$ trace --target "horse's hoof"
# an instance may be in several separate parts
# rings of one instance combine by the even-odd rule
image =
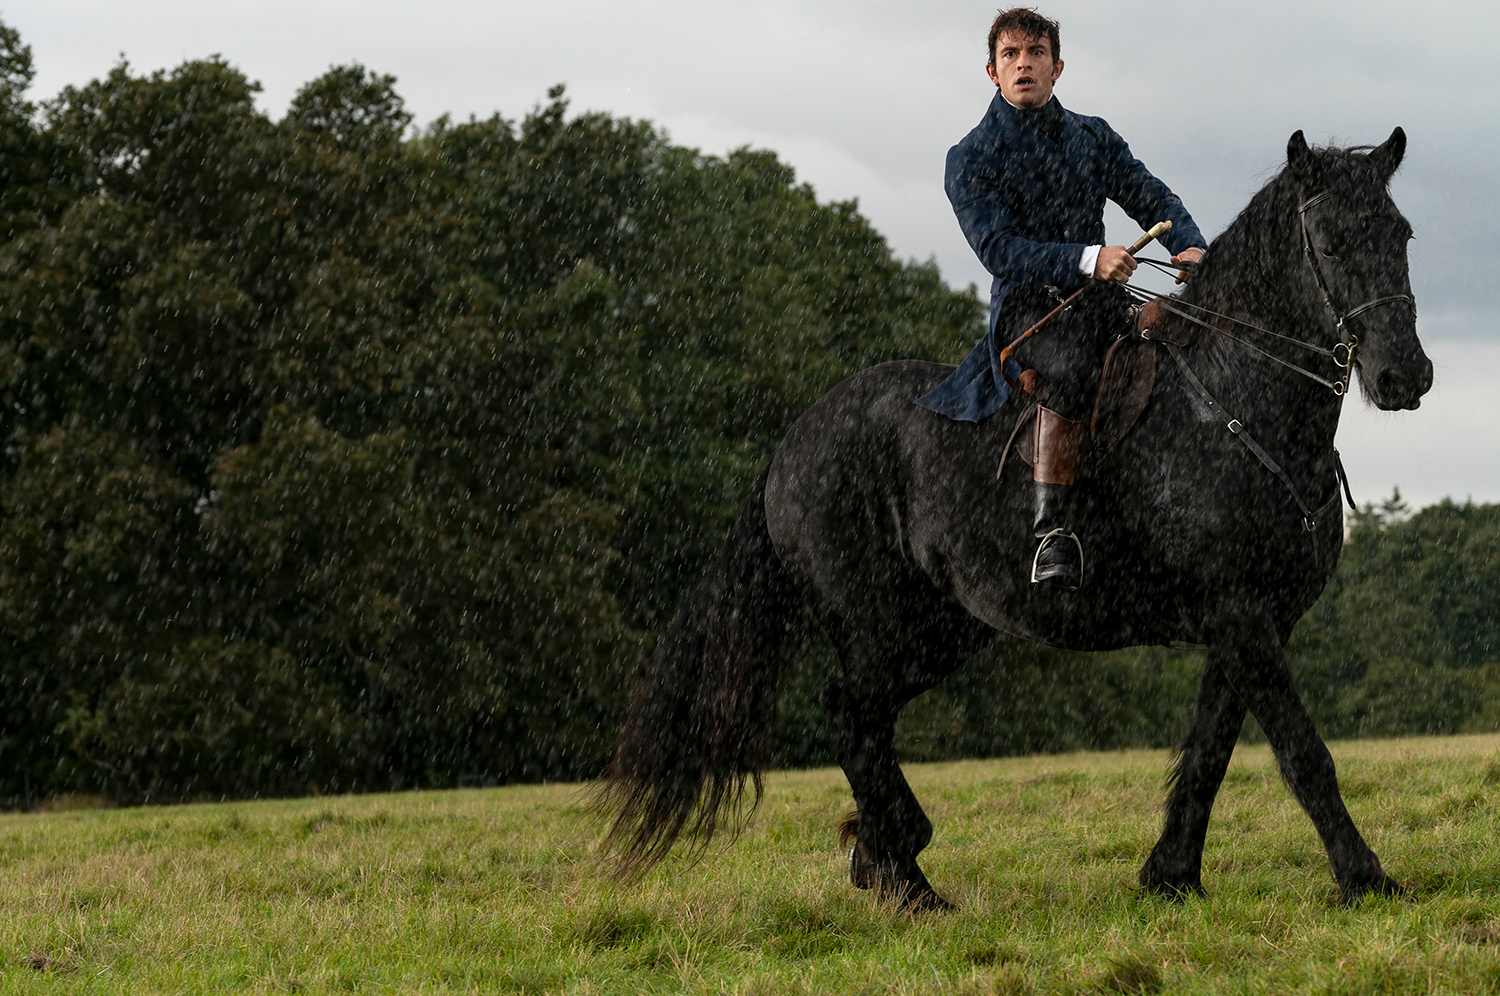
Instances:
[[[957,908],[940,896],[932,886],[916,862],[909,861],[887,866],[880,880],[880,894],[882,899],[893,900],[903,912],[917,913],[942,912]]]
[[[1379,877],[1369,881],[1357,883],[1341,888],[1343,904],[1347,906],[1355,905],[1368,896],[1403,899],[1415,899],[1414,892],[1390,877],[1382,873]]]
[[[1173,901],[1182,901],[1190,897],[1206,897],[1207,893],[1202,884],[1201,879],[1197,874],[1174,875],[1158,872],[1149,861],[1139,874],[1139,885],[1148,893]]]
[[[1142,882],[1142,888],[1149,894],[1174,902],[1183,902],[1190,898],[1207,898],[1207,892],[1199,880],[1170,881],[1160,880],[1158,881]]]
[[[901,903],[901,910],[915,914],[920,913],[940,913],[952,911],[957,909],[956,905],[946,900],[928,886],[926,889],[914,890],[907,895]]]

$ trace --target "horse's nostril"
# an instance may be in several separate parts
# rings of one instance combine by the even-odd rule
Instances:
[[[1406,377],[1396,369],[1388,367],[1380,372],[1376,379],[1377,394],[1379,399],[1383,401],[1394,401],[1406,394]]]

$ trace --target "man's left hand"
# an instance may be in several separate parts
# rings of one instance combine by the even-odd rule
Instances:
[[[1174,265],[1180,265],[1184,263],[1195,264],[1201,263],[1205,252],[1201,249],[1195,247],[1186,249],[1180,253],[1171,257],[1170,263]],[[1176,283],[1181,284],[1192,278],[1193,274],[1183,269],[1177,274]]]

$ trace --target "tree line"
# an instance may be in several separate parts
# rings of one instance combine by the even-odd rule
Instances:
[[[570,110],[561,86],[522,119],[438,120],[416,131],[391,78],[351,64],[304,85],[279,121],[256,109],[257,85],[219,58],[143,75],[123,64],[38,106],[27,101],[32,55],[14,30],[0,26],[0,794],[3,805],[67,791],[135,802],[587,777],[599,767],[655,640],[792,419],[845,375],[892,357],[959,358],[983,330],[984,307],[973,288],[950,289],[934,264],[899,260],[853,202],[822,203],[772,152],[748,149],[714,157],[675,145],[650,123]],[[1333,586],[1293,639],[1319,717],[1333,735],[1451,729],[1492,722],[1495,588],[1495,507],[1445,505],[1405,517],[1393,506],[1360,517]],[[910,757],[1169,743],[1179,734],[1200,660],[1190,651],[1144,650],[1086,657],[999,642],[915,706],[902,731]],[[783,689],[780,763],[828,763],[832,741],[812,691],[834,665],[826,639],[809,627],[809,651]]]

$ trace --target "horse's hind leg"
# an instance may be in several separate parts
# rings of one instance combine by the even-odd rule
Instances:
[[[1147,889],[1175,897],[1193,893],[1202,895],[1201,862],[1211,809],[1231,757],[1247,710],[1225,677],[1216,654],[1211,652],[1201,677],[1192,724],[1182,744],[1179,758],[1173,771],[1163,831],[1140,873],[1140,884]]]
[[[913,910],[936,910],[950,907],[932,887],[915,859],[932,838],[932,825],[903,775],[895,749],[895,724],[900,708],[917,695],[938,683],[981,643],[987,631],[966,616],[958,617],[949,607],[933,613],[956,625],[912,627],[918,639],[897,639],[885,625],[886,639],[872,631],[833,633],[843,664],[843,677],[825,692],[824,704],[835,719],[839,733],[839,760],[850,784],[858,812],[840,827],[843,843],[851,845],[850,880],[859,888],[874,888]]]
[[[894,746],[895,711],[880,705],[851,699],[839,691],[840,763],[849,781],[857,809],[840,827],[841,842],[850,845],[850,878],[858,888],[878,888],[882,896],[893,897],[912,909],[943,909],[949,906],[932,887],[915,859],[930,841],[933,827],[902,774]]]

